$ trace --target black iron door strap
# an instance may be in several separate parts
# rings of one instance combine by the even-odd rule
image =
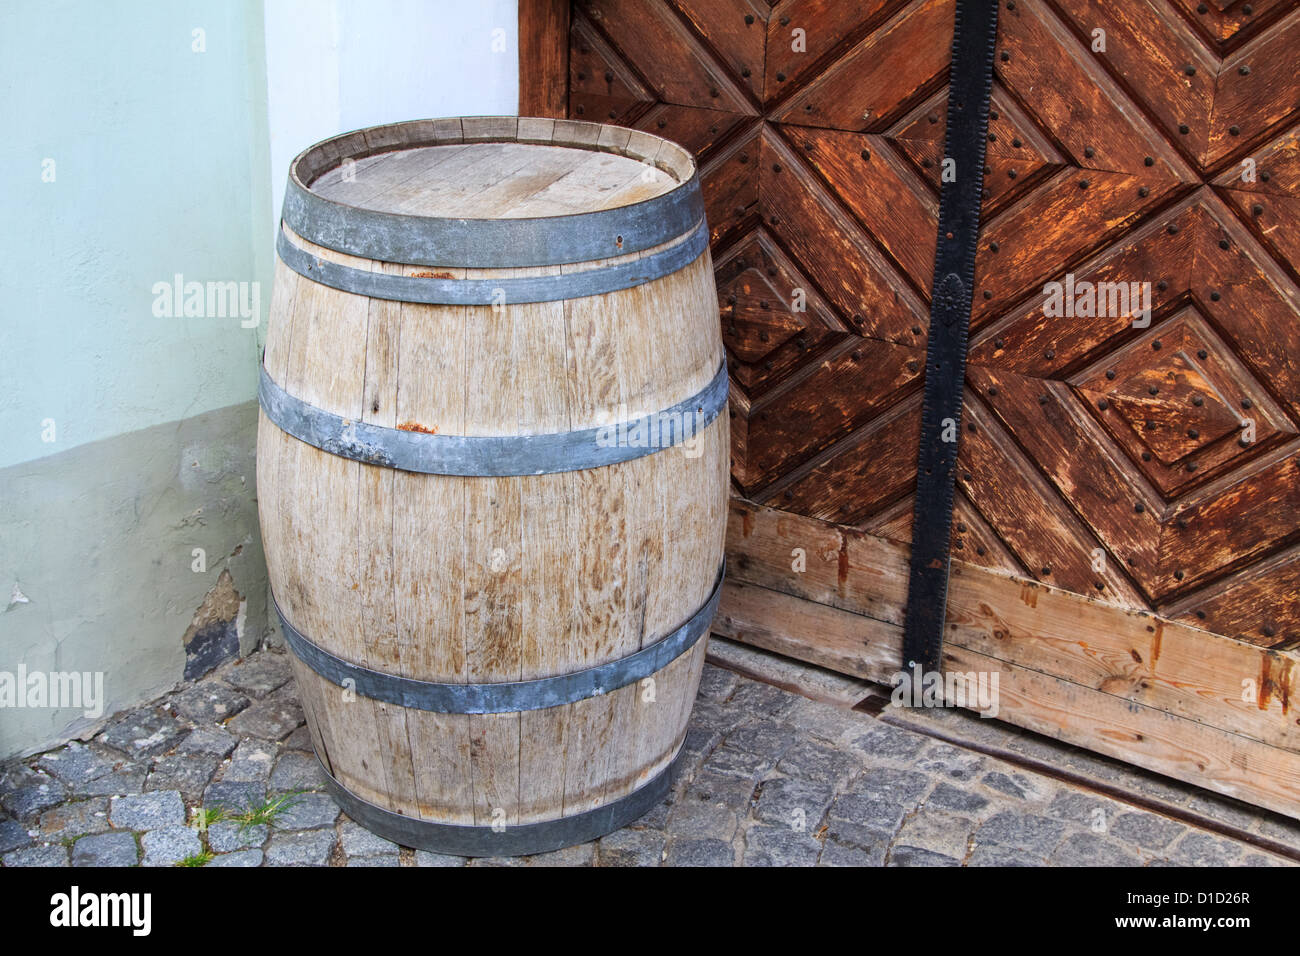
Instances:
[[[959,0],[956,6],[939,215],[917,473],[910,567],[903,645],[903,666],[910,673],[940,671],[950,556],[950,541],[960,429],[962,394],[984,176],[985,150],[997,21],[997,3],[992,0]]]

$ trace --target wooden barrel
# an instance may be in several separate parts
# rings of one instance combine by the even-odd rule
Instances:
[[[316,752],[342,807],[358,822],[400,844],[462,855],[526,854],[583,842],[634,820],[663,798],[682,743],[721,586],[728,479],[727,379],[707,232],[695,164],[686,150],[632,129],[545,119],[485,117],[401,123],[343,135],[307,149],[292,164],[282,218],[274,293],[259,390],[258,499],[271,581]]]

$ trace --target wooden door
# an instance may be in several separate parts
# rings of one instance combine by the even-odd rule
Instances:
[[[1269,647],[1300,645],[1300,125],[1300,11],[1296,0],[1132,0],[1010,0],[1001,7],[953,542],[955,557]],[[786,511],[909,540],[954,5],[948,0],[615,0],[577,0],[569,17],[568,115],[640,128],[681,141],[700,156],[733,389],[733,482],[736,495]],[[1102,309],[1054,307],[1049,284],[1069,278],[1078,292],[1091,283],[1137,283],[1152,296],[1149,328],[1103,297]]]

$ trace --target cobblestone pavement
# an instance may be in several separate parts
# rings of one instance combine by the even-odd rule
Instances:
[[[349,821],[325,793],[283,651],[268,648],[224,667],[149,706],[119,716],[88,742],[77,742],[0,767],[0,862],[3,866],[172,865],[456,866],[461,865],[973,866],[996,865],[1296,865],[1259,844],[1300,856],[1300,825],[1166,780],[1144,785],[1124,767],[1104,783],[1142,790],[1136,803],[1112,799],[1093,787],[936,738],[932,728],[907,729],[862,711],[814,700],[712,665],[707,666],[686,742],[684,763],[670,798],[633,825],[589,844],[528,858],[467,860],[400,848]],[[1079,752],[1036,737],[1026,756],[1081,774]],[[199,809],[227,808],[228,818],[198,828]],[[991,722],[969,719],[974,736],[1003,733]],[[1145,800],[1168,803],[1174,817],[1137,806]],[[1215,831],[1215,824],[1237,830],[1237,837]]]

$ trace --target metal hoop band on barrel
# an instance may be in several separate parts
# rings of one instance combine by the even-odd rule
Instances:
[[[694,261],[708,245],[708,229],[701,220],[685,241],[640,259],[554,276],[487,279],[456,279],[432,276],[408,276],[366,271],[319,258],[296,244],[281,230],[276,247],[280,258],[290,269],[318,283],[343,291],[374,298],[421,304],[503,305],[554,301],[591,296],[633,287],[673,273]]]
[[[453,436],[385,427],[346,418],[307,403],[288,393],[270,378],[265,366],[261,367],[258,397],[268,419],[289,435],[329,453],[368,464],[419,473],[473,477],[536,475],[593,468],[628,461],[672,447],[699,435],[726,406],[729,383],[725,362],[704,389],[672,407],[628,421],[575,431],[513,436]]]
[[[281,220],[304,239],[343,253],[387,262],[448,267],[485,268],[519,268],[593,261],[651,249],[686,234],[705,216],[697,166],[683,149],[669,145],[680,154],[677,162],[691,173],[670,191],[632,204],[590,212],[532,218],[496,219],[437,218],[376,211],[326,198],[310,190],[311,181],[342,161],[383,152],[438,146],[465,146],[460,139],[437,138],[427,120],[386,127],[383,148],[354,147],[356,134],[348,134],[318,143],[301,154],[291,163]],[[507,135],[496,139],[478,139],[473,142],[541,142]],[[631,153],[592,143],[585,146],[593,152]],[[639,157],[648,166],[659,165],[646,156]],[[570,126],[591,127],[595,125],[569,122]]]
[[[369,802],[348,790],[322,765],[328,790],[347,815],[371,831],[401,845],[455,856],[512,856],[536,854],[583,843],[614,831],[641,817],[666,797],[682,756],[680,747],[672,762],[649,782],[625,796],[595,809],[549,821],[508,826],[497,830],[490,826],[453,825],[421,820],[393,812]]]
[[[299,660],[329,682],[352,689],[361,696],[419,710],[446,713],[477,714],[508,713],[549,708],[607,693],[653,675],[693,648],[708,629],[718,605],[725,568],[725,559],[709,598],[684,624],[654,643],[626,657],[567,674],[525,681],[486,683],[440,683],[417,680],[378,671],[339,658],[309,640],[290,624],[276,602],[276,607],[287,642]]]

